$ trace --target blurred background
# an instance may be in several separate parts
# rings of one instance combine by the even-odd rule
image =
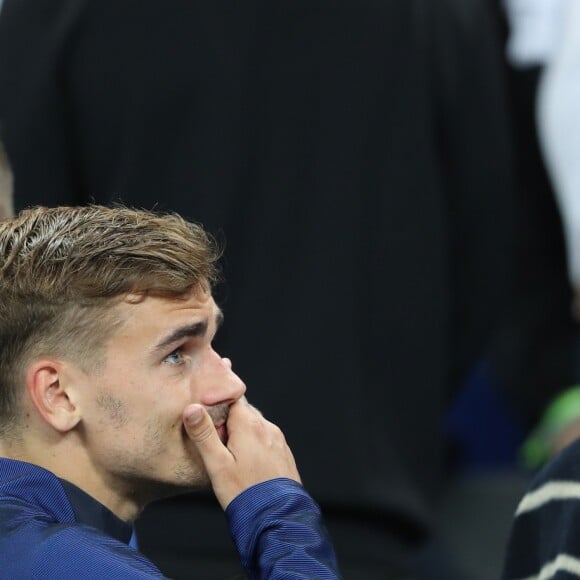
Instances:
[[[578,3],[573,0],[295,0],[291,2],[212,0],[4,0],[0,9],[0,179],[0,217],[32,204],[122,203],[178,213],[203,224],[224,245],[224,282],[214,290],[227,319],[215,345],[246,381],[250,400],[283,429],[299,463],[304,484],[321,505],[346,579],[488,580],[499,576],[512,515],[533,471],[578,435],[580,414],[577,295],[580,284],[580,184],[575,154],[580,151],[578,33]],[[171,578],[230,579],[241,572],[222,512],[208,491],[153,504],[136,523],[139,547]]]

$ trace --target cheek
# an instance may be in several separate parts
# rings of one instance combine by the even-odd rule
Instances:
[[[164,452],[167,441],[167,425],[158,418],[154,417],[148,420],[145,426],[143,436],[143,448],[146,453],[151,456],[161,455]]]
[[[129,423],[130,415],[128,404],[121,399],[109,393],[101,393],[97,395],[96,402],[96,406],[100,413],[100,422],[116,430],[123,429]]]
[[[181,440],[184,430],[182,416],[184,410],[191,401],[189,388],[175,393],[170,397],[166,395],[162,395],[155,401],[150,402],[147,412],[143,417],[145,419],[141,421],[139,430],[144,440],[144,445],[157,449],[162,445],[174,445],[177,438]]]
[[[166,381],[153,403],[154,407],[159,413],[173,422],[182,423],[181,417],[185,407],[193,402],[199,402],[200,398],[199,396],[202,391],[201,385],[205,384],[204,371],[199,367],[189,367],[179,376]]]

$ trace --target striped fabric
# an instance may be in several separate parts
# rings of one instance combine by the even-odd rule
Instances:
[[[528,492],[521,501],[517,509],[507,550],[503,579],[508,580],[563,580],[580,579],[580,440],[570,446],[537,474]]]
[[[79,523],[63,486],[54,474],[39,467],[23,462],[0,458],[0,580],[162,580],[163,576],[153,563],[128,545],[107,535],[103,530]],[[323,526],[319,508],[300,484],[280,477],[248,488],[229,505],[226,512],[233,536],[250,580],[266,579],[271,580],[336,580],[340,577],[333,548]],[[197,577],[193,568],[191,578]]]

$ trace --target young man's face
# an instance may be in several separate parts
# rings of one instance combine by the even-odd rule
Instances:
[[[199,290],[177,300],[148,297],[136,303],[127,300],[117,307],[124,322],[106,344],[106,357],[103,370],[90,375],[83,393],[83,427],[87,445],[99,478],[107,484],[119,488],[125,485],[133,493],[143,493],[147,501],[184,488],[208,484],[208,478],[200,458],[185,433],[182,422],[182,412],[189,403],[198,402],[207,407],[223,440],[226,435],[225,423],[229,406],[245,393],[245,385],[231,370],[229,361],[222,359],[211,347],[221,315],[210,293]]]

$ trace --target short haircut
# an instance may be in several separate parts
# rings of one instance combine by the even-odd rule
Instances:
[[[16,435],[21,413],[23,373],[26,364],[36,356],[51,355],[73,361],[88,370],[93,370],[102,362],[105,341],[121,321],[115,320],[113,307],[129,294],[177,298],[198,287],[209,289],[218,277],[219,249],[201,226],[186,221],[176,214],[163,214],[117,206],[111,207],[93,205],[81,207],[37,207],[25,210],[14,218],[0,221],[0,437]]]

